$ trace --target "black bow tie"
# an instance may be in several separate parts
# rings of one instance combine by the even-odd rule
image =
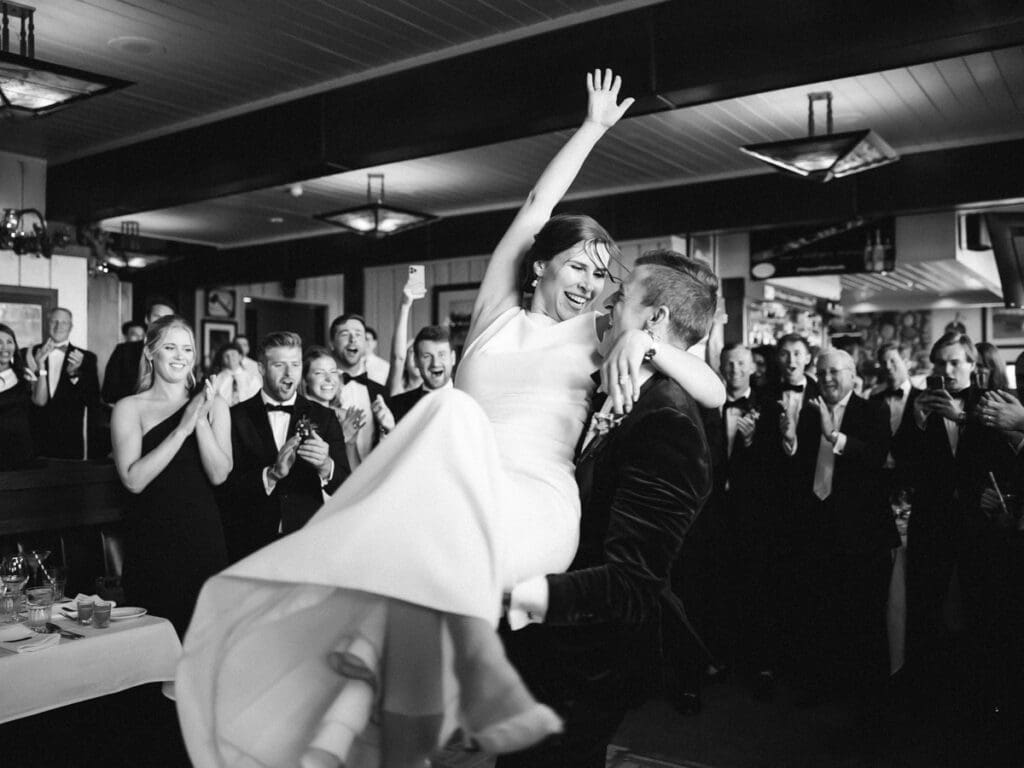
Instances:
[[[966,400],[968,396],[968,388],[967,388],[954,392],[949,392],[950,396],[954,399],[959,400]]]
[[[294,410],[294,405],[287,405],[279,404],[265,403],[265,409],[268,413],[276,411],[292,414]]]
[[[66,341],[66,343],[58,345],[54,345],[51,349],[55,351],[58,350],[66,352],[69,345]]]
[[[369,381],[368,376],[366,372],[353,376],[347,373],[342,372],[343,385],[346,385],[350,382],[354,381],[367,386]]]
[[[749,397],[741,397],[734,400],[727,401],[725,405],[725,410],[736,409],[745,412],[749,406]]]
[[[884,391],[883,394],[886,398],[902,399],[904,396],[904,390],[901,388],[889,388]]]
[[[600,386],[601,382],[601,371],[596,369],[590,376],[591,380],[597,385]]]
[[[781,388],[781,392],[793,391],[791,392],[803,393],[805,388],[805,384],[796,385],[792,384],[784,383]]]

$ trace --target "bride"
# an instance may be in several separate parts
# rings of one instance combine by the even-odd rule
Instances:
[[[588,216],[550,216],[599,138],[620,119],[634,100],[618,101],[621,80],[608,70],[587,74],[588,117],[548,165],[491,257],[478,296],[455,389],[423,398],[303,529],[278,541],[207,581],[186,638],[176,686],[179,714],[190,755],[196,766],[418,766],[459,727],[482,748],[495,754],[523,749],[561,728],[556,714],[534,701],[506,659],[494,629],[500,616],[502,593],[521,579],[568,568],[577,547],[580,506],[571,463],[595,387],[590,374],[598,367],[603,318],[588,310],[602,292],[617,248],[605,230]],[[665,345],[658,347],[654,363],[708,407],[724,402],[724,391],[714,372],[695,357]],[[631,404],[631,377],[654,342],[641,332],[619,338],[606,363],[613,398]],[[520,307],[522,287],[529,293],[528,310]]]

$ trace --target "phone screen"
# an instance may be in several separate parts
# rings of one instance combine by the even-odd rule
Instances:
[[[926,378],[926,388],[929,390],[936,390],[940,391],[945,389],[945,381],[944,377],[937,375],[933,375]]]
[[[407,286],[412,293],[419,295],[424,294],[426,290],[424,265],[410,265]]]

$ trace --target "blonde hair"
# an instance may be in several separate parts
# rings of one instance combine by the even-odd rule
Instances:
[[[174,328],[180,328],[187,331],[192,340],[193,350],[195,346],[195,336],[191,327],[183,317],[176,315],[167,315],[157,319],[149,325],[144,342],[143,354],[140,359],[138,379],[135,392],[140,393],[152,388],[154,381],[154,369],[152,361],[152,357],[169,331]],[[198,355],[194,355],[193,363],[188,375],[187,386],[189,390],[194,389],[197,383],[196,373],[198,360]]]

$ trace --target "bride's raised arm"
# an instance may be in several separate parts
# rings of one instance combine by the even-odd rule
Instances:
[[[546,167],[490,258],[474,307],[470,328],[466,342],[467,346],[497,316],[519,302],[521,287],[518,283],[520,262],[538,232],[548,219],[576,177],[589,153],[605,132],[617,122],[634,102],[632,97],[617,103],[622,80],[607,69],[603,73],[599,70],[587,74],[588,106],[586,119]]]

